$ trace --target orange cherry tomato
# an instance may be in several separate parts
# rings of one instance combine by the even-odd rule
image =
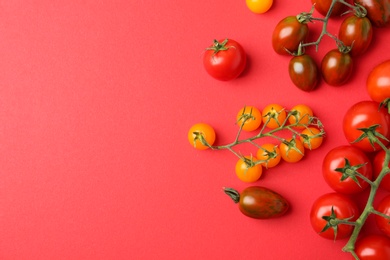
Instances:
[[[254,13],[260,14],[263,13],[267,12],[271,7],[273,3],[273,0],[246,0],[246,4],[249,9]]]
[[[262,110],[263,122],[268,127],[274,129],[280,127],[284,122],[286,118],[286,113],[285,108],[278,104],[271,104],[267,106]]]
[[[321,146],[323,141],[323,136],[318,128],[312,127],[311,127],[304,129],[301,133],[300,140],[303,144],[306,149],[314,150]]]
[[[261,177],[262,173],[262,166],[259,164],[254,164],[257,160],[257,158],[249,156],[244,156],[244,157],[238,160],[235,168],[236,174],[239,179],[244,182],[254,182],[258,180]]]
[[[255,107],[251,106],[246,106],[240,110],[237,115],[237,124],[241,127],[242,125],[242,129],[246,131],[253,131],[257,129],[261,124],[262,120],[262,115],[260,111],[260,110]]]
[[[272,143],[268,143],[261,145],[257,152],[256,158],[261,161],[265,161],[260,164],[266,168],[270,168],[274,167],[278,165],[281,159],[280,150],[277,145],[271,144]]]
[[[290,138],[281,143],[280,143],[279,147],[281,154],[281,156],[284,161],[294,163],[299,161],[303,158],[304,154],[304,147],[301,141],[297,138]]]
[[[214,144],[216,137],[216,135],[214,129],[209,125],[205,123],[200,123],[193,125],[190,129],[188,133],[188,139],[191,145],[195,148],[200,150],[204,150],[207,149]]]
[[[290,111],[294,113],[288,118],[290,124],[297,124],[296,128],[305,128],[310,122],[311,117],[313,116],[313,112],[311,108],[309,106],[302,104],[301,104],[294,106]]]

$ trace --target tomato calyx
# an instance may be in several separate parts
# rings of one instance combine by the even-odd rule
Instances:
[[[245,123],[247,121],[251,119],[254,120],[256,120],[255,116],[253,114],[253,109],[251,106],[249,113],[247,113],[245,112],[246,108],[246,106],[245,106],[242,113],[238,118],[237,122],[236,123],[240,122],[241,121],[242,121],[241,125],[243,126]]]
[[[364,180],[365,181],[371,183],[371,181],[364,176],[365,175],[360,174],[357,170],[365,166],[367,163],[360,164],[356,165],[351,165],[348,159],[346,158],[344,158],[345,162],[345,166],[340,168],[336,168],[335,171],[338,172],[342,173],[342,175],[340,179],[340,181],[343,181],[347,179],[347,178],[351,178],[359,187],[361,187],[360,183],[357,178],[357,176]]]
[[[279,115],[285,111],[284,108],[278,111],[273,107],[272,107],[269,112],[263,115],[264,118],[267,118],[267,121],[265,123],[266,126],[270,120],[271,121],[273,118],[279,128],[281,125],[278,119],[279,119]]]
[[[363,18],[367,16],[367,9],[363,6],[357,3],[355,3],[355,7],[353,8],[354,10],[354,15],[360,18]]]
[[[381,143],[378,138],[383,139],[381,140],[389,141],[386,137],[377,131],[375,130],[380,126],[378,123],[367,128],[357,128],[357,130],[359,130],[363,132],[357,139],[351,142],[352,143],[356,143],[361,141],[365,138],[367,138],[369,142],[375,151],[375,143]]]
[[[285,139],[282,143],[286,145],[287,147],[286,155],[288,156],[289,151],[293,150],[297,152],[302,155],[304,155],[301,150],[297,147],[296,139],[294,136],[290,141],[286,140]]]
[[[331,214],[328,216],[322,216],[322,220],[323,219],[327,222],[323,229],[319,232],[321,233],[324,232],[329,229],[332,228],[334,232],[334,240],[336,240],[338,231],[338,225],[341,224],[355,225],[355,222],[350,222],[349,220],[353,218],[353,216],[343,219],[338,219],[333,206],[331,208]]]
[[[220,51],[225,51],[229,49],[229,47],[226,47],[226,45],[228,41],[227,37],[224,41],[220,42],[218,40],[214,39],[213,44],[214,45],[205,49],[208,50],[212,50],[214,55]]]
[[[211,146],[207,141],[202,132],[201,132],[196,131],[192,133],[194,137],[193,140],[194,147],[196,148],[196,142],[198,139],[201,143],[201,144],[210,148],[211,148]]]
[[[226,187],[224,187],[223,190],[225,193],[226,194],[235,202],[233,203],[239,203],[240,199],[240,193],[236,190],[232,188]]]
[[[312,22],[313,20],[314,4],[309,12],[305,12],[299,13],[296,17],[298,21],[299,22],[303,24],[307,24],[308,22]]]
[[[390,105],[389,107],[390,102],[390,98],[387,98],[385,99],[381,102],[379,106],[379,110],[383,107],[387,108],[389,115],[390,113]]]

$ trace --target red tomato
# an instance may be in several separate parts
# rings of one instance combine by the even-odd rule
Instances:
[[[380,150],[375,156],[373,160],[373,170],[374,180],[378,177],[383,168],[385,159],[386,153],[384,150]],[[384,189],[390,192],[390,174],[387,174],[381,181],[379,187]]]
[[[390,1],[388,0],[355,0],[354,2],[359,4],[363,6],[367,11],[367,16],[375,27],[382,27],[389,26],[390,24]]]
[[[321,196],[315,200],[312,206],[310,214],[310,220],[313,230],[321,236],[328,239],[341,239],[349,237],[353,231],[353,226],[345,224],[331,225],[328,229],[324,230],[328,223],[323,217],[327,218],[331,220],[336,218],[340,220],[350,218],[349,221],[353,221],[357,219],[359,215],[359,211],[357,205],[352,199],[345,195],[338,193],[329,193]],[[335,231],[337,228],[337,233],[335,236]],[[332,212],[332,207],[333,209],[333,215]]]
[[[372,145],[369,139],[360,128],[368,128],[378,124],[378,126],[375,131],[386,138],[390,138],[390,128],[389,124],[390,120],[390,116],[384,108],[379,109],[379,103],[372,101],[362,101],[355,104],[349,108],[344,116],[343,123],[343,131],[346,138],[348,142],[364,151],[371,152],[377,150],[381,147],[376,143]],[[377,138],[386,145],[389,142],[379,137]]]
[[[358,172],[369,180],[372,180],[372,166],[368,157],[360,150],[352,146],[340,146],[330,150],[324,158],[322,166],[322,171],[324,179],[331,188],[337,192],[348,194],[353,194],[361,192],[369,186],[369,183],[354,175],[351,176],[347,175],[351,172]],[[349,162],[346,164],[346,159]]]
[[[214,44],[206,49],[203,58],[203,63],[206,70],[211,76],[219,80],[226,81],[234,79],[242,73],[246,66],[246,54],[242,46],[237,42],[231,39],[227,39],[220,41],[214,40]]]
[[[282,55],[290,55],[290,53],[297,51],[300,43],[306,41],[309,31],[308,25],[306,21],[299,22],[296,16],[288,16],[279,22],[276,26],[273,32],[272,39],[272,45],[275,52]]]
[[[373,100],[379,103],[383,101],[387,98],[390,98],[390,60],[387,60],[375,66],[369,74],[367,79],[367,83],[366,84],[368,93],[372,100]]]
[[[326,16],[332,3],[332,0],[311,0],[312,3],[317,11],[324,16]],[[332,17],[339,16],[346,11],[346,6],[343,4],[339,2],[336,2],[333,7],[332,12],[330,15]]]
[[[327,84],[334,86],[340,86],[346,83],[349,79],[352,74],[353,70],[353,61],[349,53],[345,53],[341,52],[337,49],[333,49],[326,54],[322,60],[321,65],[321,71],[323,78]]]
[[[390,220],[376,214],[375,215],[375,221],[378,227],[385,235],[390,236]],[[382,199],[376,208],[376,210],[380,212],[389,216],[390,218],[390,195],[388,195]]]
[[[355,14],[344,19],[339,29],[339,38],[345,46],[353,47],[350,52],[351,56],[356,56],[362,54],[367,50],[370,45],[372,39],[373,33],[372,26],[370,20],[366,17],[359,18]]]
[[[376,235],[372,234],[374,235],[369,235],[357,240],[355,246],[355,251],[360,260],[386,260],[390,259],[390,238],[382,235]]]
[[[303,55],[295,56],[290,60],[289,65],[289,74],[290,78],[294,84],[296,86],[300,89],[304,91],[309,91],[314,90],[317,85],[318,81],[318,69],[316,64],[313,58],[310,55],[304,54]]]

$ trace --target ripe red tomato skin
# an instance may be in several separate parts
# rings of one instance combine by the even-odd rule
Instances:
[[[301,55],[292,57],[289,63],[289,74],[290,78],[294,84],[296,86],[300,89],[307,92],[311,91],[315,89],[318,83],[318,69],[316,64],[313,58],[310,55],[305,54]]]
[[[296,52],[301,42],[305,42],[308,36],[309,30],[307,23],[302,23],[297,20],[296,16],[288,16],[279,22],[274,29],[272,36],[272,46],[275,52],[282,55],[291,55],[285,50],[287,49],[291,52]]]
[[[358,102],[351,106],[346,112],[343,119],[343,132],[345,137],[350,144],[366,152],[372,152],[380,150],[380,146],[378,144],[374,144],[375,150],[371,145],[368,139],[366,138],[358,142],[352,142],[360,137],[363,132],[357,129],[360,128],[367,128],[377,124],[381,125],[375,130],[379,133],[388,138],[390,137],[390,117],[385,108],[378,109],[379,103],[372,101],[367,100]],[[385,145],[389,142],[381,140]]]
[[[369,46],[372,40],[373,32],[372,26],[370,20],[366,17],[361,18],[353,15],[344,19],[339,29],[339,39],[347,46],[352,46],[350,53],[351,56],[355,56],[365,53]]]
[[[382,233],[390,237],[390,223],[389,225],[390,220],[378,215],[375,215],[375,221],[377,225],[377,226]],[[378,211],[390,216],[390,195],[388,195],[381,200],[376,208]]]
[[[388,0],[355,0],[354,2],[359,4],[366,8],[367,12],[367,16],[375,27],[385,27],[390,25],[390,1]]]
[[[379,103],[383,101],[387,98],[390,98],[390,60],[387,60],[379,64],[374,67],[369,74],[366,83],[367,91],[371,99]]]
[[[373,159],[373,175],[374,180],[378,177],[384,165],[384,161],[385,159],[386,153],[384,150],[380,150],[380,151],[376,153]],[[381,181],[379,187],[384,189],[390,192],[390,176],[388,173]]]
[[[321,217],[331,215],[331,211],[332,205],[338,219],[343,219],[351,217],[350,221],[353,221],[357,219],[360,213],[357,205],[351,198],[346,195],[334,192],[325,194],[317,198],[313,203],[310,213],[310,220],[313,230],[317,233],[322,237],[328,239],[335,239],[333,229],[331,228],[321,233],[326,224],[326,220]],[[353,230],[353,226],[342,224],[338,224],[338,231],[336,239],[337,240],[349,237]]]
[[[368,235],[357,240],[355,244],[355,251],[360,260],[375,260],[373,259],[381,260],[390,259],[390,238],[383,235],[371,234],[373,235]]]
[[[321,71],[323,78],[328,85],[335,86],[340,86],[344,84],[348,81],[352,74],[353,70],[353,61],[349,53],[342,53],[337,49],[333,49],[328,52],[323,58],[321,64]]]
[[[203,57],[203,63],[206,70],[213,78],[223,81],[228,81],[236,78],[242,73],[246,66],[246,61],[247,59],[245,51],[241,45],[236,41],[229,38],[225,46],[228,50],[221,50],[215,53],[212,49],[205,51]],[[219,43],[221,43],[225,40],[220,40]],[[210,49],[213,45],[209,47]]]
[[[335,171],[336,168],[343,168],[345,165],[345,157],[350,162],[351,166],[366,164],[357,170],[362,175],[371,180],[372,178],[372,167],[371,163],[369,159],[364,152],[359,149],[349,145],[342,145],[334,148],[327,153],[324,158],[322,166],[322,170],[323,176],[325,180],[331,188],[337,192],[348,194],[355,194],[361,192],[366,189],[370,184],[358,177],[357,178],[360,184],[360,187],[353,179],[349,178],[341,181],[342,173]]]
[[[331,0],[311,0],[312,3],[317,11],[324,16],[326,16],[329,10],[330,6],[332,2]],[[346,6],[338,2],[334,5],[332,12],[330,16],[333,17],[340,16],[344,11],[345,13]]]

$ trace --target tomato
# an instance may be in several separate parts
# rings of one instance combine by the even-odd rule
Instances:
[[[275,52],[282,55],[290,55],[290,53],[297,51],[300,43],[305,42],[308,36],[309,30],[306,20],[299,22],[296,16],[288,16],[279,22],[274,29],[272,36],[272,45]]]
[[[273,3],[273,0],[246,0],[246,4],[249,9],[253,12],[259,14],[267,12],[271,7]]]
[[[244,157],[238,160],[235,168],[236,174],[239,179],[244,182],[254,182],[256,181],[261,177],[262,173],[262,167],[260,164],[256,164],[257,158],[249,156],[244,156]]]
[[[310,219],[311,225],[314,231],[324,238],[337,240],[346,238],[350,236],[353,231],[353,226],[346,224],[335,224],[331,225],[334,221],[334,219],[344,220],[349,219],[349,221],[353,221],[357,219],[359,215],[359,210],[357,204],[349,197],[343,194],[337,193],[328,193],[321,196],[314,201],[310,213]]]
[[[388,0],[355,0],[354,2],[359,4],[363,6],[367,11],[367,16],[375,27],[382,27],[389,26],[390,24],[390,1]]]
[[[290,124],[294,125],[297,124],[297,125],[293,127],[299,128],[304,128],[308,126],[310,124],[313,113],[312,109],[308,106],[304,104],[300,104],[293,107],[290,112],[291,114],[288,119]]]
[[[372,234],[373,235],[368,235],[357,240],[355,244],[355,252],[360,260],[385,260],[390,259],[390,238],[382,235]]]
[[[381,136],[377,136],[379,140],[386,145],[388,142],[381,137],[390,138],[390,128],[389,124],[390,120],[390,116],[384,108],[379,109],[379,103],[372,101],[362,101],[355,104],[348,109],[344,116],[343,121],[343,131],[346,138],[349,143],[356,147],[368,152],[372,152],[379,149],[380,147],[378,143],[371,144],[367,134],[358,129],[366,128],[364,129],[377,126],[374,133]]]
[[[205,123],[200,123],[193,125],[190,129],[188,133],[188,139],[191,145],[195,148],[200,150],[204,150],[207,149],[214,144],[216,137],[215,131],[214,131],[213,127]]]
[[[300,140],[306,149],[313,150],[318,148],[322,145],[323,139],[323,134],[318,128],[312,127],[308,127],[301,132],[300,136]]]
[[[389,216],[389,218],[386,218],[382,216],[375,214],[375,221],[378,227],[385,235],[390,236],[390,199],[390,195],[388,195],[381,200],[376,208],[376,210],[388,216]]]
[[[276,128],[280,127],[284,122],[287,116],[286,112],[284,107],[278,104],[268,104],[262,111],[263,123],[268,127],[273,129]]]
[[[373,33],[373,29],[370,20],[366,17],[359,18],[355,14],[344,19],[340,26],[339,31],[339,40],[341,40],[345,46],[352,47],[350,54],[352,56],[356,56],[362,54],[367,50],[370,45],[372,39]]]
[[[287,212],[289,208],[289,204],[287,200],[281,195],[267,188],[258,186],[251,186],[244,189],[241,194],[237,191],[231,188],[224,188],[224,192],[232,198],[234,202],[239,204],[239,210],[245,215],[252,218],[259,219],[267,219],[279,217],[283,215]]]
[[[323,78],[327,84],[334,86],[340,86],[344,84],[348,81],[352,74],[353,70],[353,61],[349,53],[340,52],[338,49],[333,49],[328,52],[323,58],[321,64],[321,71]]]
[[[281,143],[280,143],[279,147],[281,154],[282,159],[287,162],[294,163],[300,161],[304,156],[304,147],[301,141],[297,138],[290,138]]]
[[[337,192],[348,194],[355,194],[363,191],[370,185],[365,181],[360,177],[353,174],[357,172],[369,180],[372,180],[372,165],[369,159],[364,152],[350,145],[342,145],[334,148],[327,153],[323,160],[322,169],[323,178],[330,187]]]
[[[376,153],[373,159],[373,172],[374,180],[379,176],[384,166],[385,159],[386,153],[384,150],[380,150],[380,151]],[[390,174],[387,174],[381,181],[379,187],[384,189],[390,192]],[[390,162],[389,165],[390,167]]]
[[[246,54],[243,48],[239,43],[234,40],[230,39],[225,39],[220,41],[214,40],[214,44],[206,49],[203,56],[203,63],[206,70],[211,76],[219,80],[226,81],[234,79],[238,77],[242,73],[246,66]]]
[[[277,145],[272,144],[268,143],[264,143],[266,144],[261,145],[257,152],[256,158],[261,161],[264,161],[261,165],[267,168],[271,168],[277,166],[279,163],[281,159],[280,150]]]
[[[262,120],[262,115],[260,111],[256,107],[250,106],[245,106],[245,107],[241,109],[238,113],[236,117],[237,119],[237,124],[241,127],[242,125],[242,129],[246,131],[253,131],[257,129],[261,124]]]
[[[332,2],[332,0],[311,0],[312,3],[317,11],[324,16],[326,16],[328,12]],[[339,2],[336,2],[333,7],[332,12],[330,15],[332,17],[339,16],[346,11],[346,6]]]
[[[311,56],[306,54],[301,55],[292,57],[289,63],[289,74],[290,78],[294,84],[296,86],[300,89],[307,92],[314,90],[316,88],[318,81],[318,69],[316,64],[314,60]]]
[[[390,97],[390,60],[387,60],[379,64],[374,67],[369,74],[366,83],[367,91],[371,99],[379,103]]]

